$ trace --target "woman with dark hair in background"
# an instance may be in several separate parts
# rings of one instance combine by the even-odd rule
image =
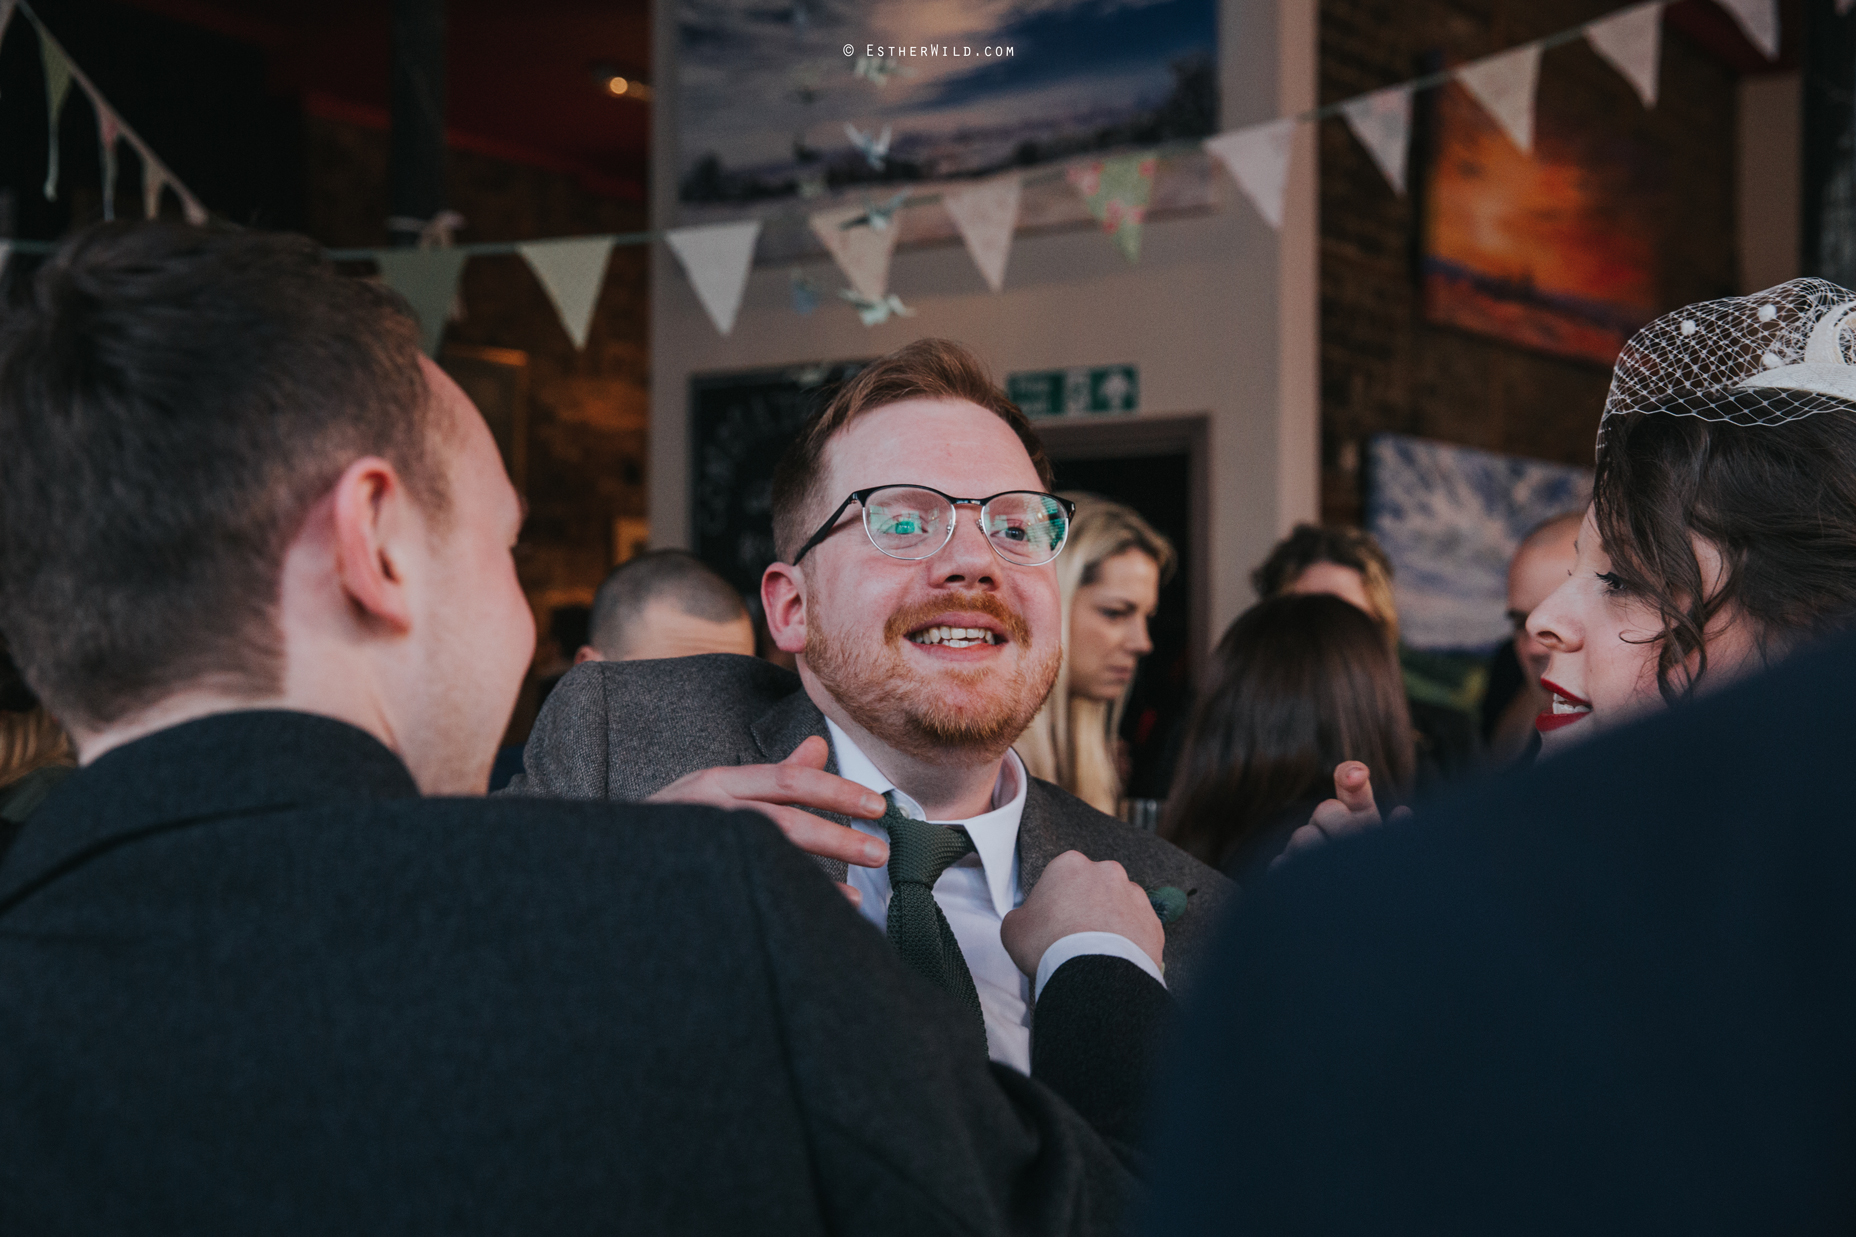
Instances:
[[[1163,836],[1247,886],[1284,848],[1290,836],[1336,788],[1336,768],[1349,761],[1365,762],[1382,795],[1397,801],[1409,793],[1413,774],[1413,741],[1400,673],[1378,625],[1361,609],[1331,594],[1287,594],[1257,604],[1231,624],[1214,653],[1211,673],[1193,717],[1160,831]]]
[[[1289,594],[1331,594],[1360,608],[1376,623],[1397,665],[1400,646],[1400,626],[1393,588],[1393,568],[1388,555],[1371,534],[1356,528],[1299,524],[1252,573],[1252,582],[1260,599]],[[1465,777],[1480,765],[1480,752],[1474,719],[1461,709],[1413,695],[1411,681],[1404,688],[1417,748],[1417,781],[1421,788],[1432,789],[1440,782]]]

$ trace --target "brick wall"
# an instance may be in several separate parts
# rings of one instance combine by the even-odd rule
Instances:
[[[462,281],[463,319],[448,325],[445,343],[517,349],[528,355],[527,521],[517,552],[518,569],[539,628],[538,671],[558,670],[563,652],[552,647],[548,624],[555,607],[587,603],[613,561],[613,522],[620,517],[645,518],[649,385],[647,248],[615,247],[584,351],[575,349],[545,291],[525,262],[518,256],[478,257],[466,264]],[[645,206],[595,194],[569,176],[454,149],[448,157],[448,201],[468,222],[459,242],[490,242],[638,231],[645,229]],[[380,245],[386,243],[388,136],[381,130],[313,116],[306,118],[308,231],[331,247]],[[532,681],[512,726],[512,740],[524,738],[535,705]]]
[[[1364,438],[1375,432],[1404,432],[1525,456],[1591,465],[1594,433],[1610,375],[1604,366],[1560,358],[1423,320],[1416,265],[1418,213],[1422,208],[1424,96],[1419,96],[1410,194],[1397,197],[1342,120],[1323,121],[1320,135],[1323,515],[1331,521],[1358,522],[1362,511],[1360,460]],[[1658,310],[1734,292],[1734,73],[1665,24],[1660,104],[1647,112],[1627,82],[1580,40],[1545,52],[1536,104],[1543,123],[1604,127],[1650,143],[1664,169],[1655,245],[1660,273]],[[1617,0],[1324,0],[1320,7],[1320,93],[1325,104],[1550,34],[1615,9]]]

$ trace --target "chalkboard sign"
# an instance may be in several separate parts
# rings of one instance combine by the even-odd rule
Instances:
[[[758,596],[762,572],[775,558],[771,513],[772,478],[777,461],[807,419],[821,408],[840,384],[858,372],[867,362],[856,362],[695,376],[691,377],[690,420],[693,552],[746,595]]]

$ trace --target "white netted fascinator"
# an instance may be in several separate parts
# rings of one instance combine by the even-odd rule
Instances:
[[[1693,304],[1657,319],[1630,338],[1618,358],[1599,429],[1598,446],[1603,449],[1605,422],[1612,416],[1630,412],[1663,413],[1745,425],[1777,425],[1825,411],[1856,412],[1856,316],[1856,292],[1819,279],[1797,279],[1752,295]]]

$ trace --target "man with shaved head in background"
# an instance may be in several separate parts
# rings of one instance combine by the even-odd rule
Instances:
[[[774,643],[797,657],[798,675],[742,656],[580,666],[565,676],[539,717],[526,752],[527,773],[509,793],[760,806],[821,861],[914,968],[953,997],[984,1030],[994,1059],[1028,1071],[1060,1028],[1032,1018],[1051,968],[1017,947],[1011,910],[1046,874],[1092,861],[1126,871],[1165,919],[1164,962],[1170,985],[1190,974],[1228,881],[1177,849],[1029,776],[1011,748],[1050,691],[1061,658],[1061,606],[1053,562],[1067,536],[1068,504],[1051,494],[1052,470],[1030,425],[967,350],[943,340],[920,340],[876,361],[840,390],[780,460],[772,498],[777,561],[764,572],[761,596]],[[1157,936],[1149,945],[1094,932],[1061,942],[1055,952],[1123,957],[1159,977],[1163,959]]]

